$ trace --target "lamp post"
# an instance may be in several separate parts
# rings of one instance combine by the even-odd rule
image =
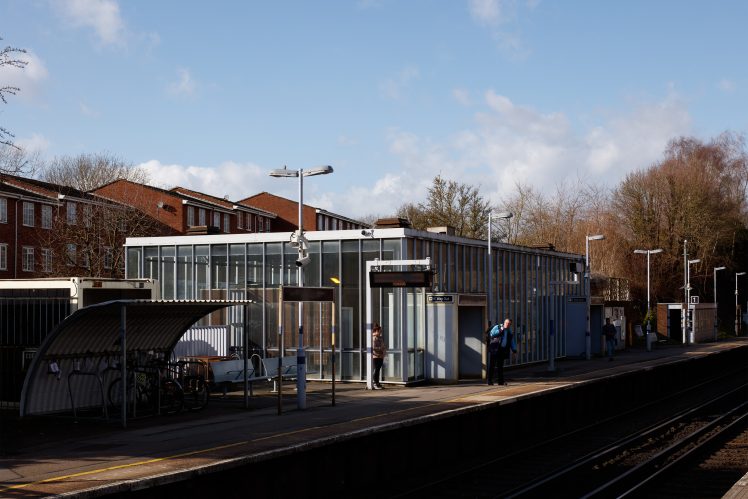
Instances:
[[[307,169],[291,170],[286,167],[272,170],[269,175],[273,177],[298,177],[299,181],[298,224],[298,230],[296,236],[296,241],[299,256],[295,263],[298,269],[298,285],[303,288],[304,282],[304,268],[310,261],[307,251],[307,245],[303,235],[303,177],[321,175],[333,173],[333,168],[328,165]],[[303,302],[299,302],[297,364],[297,409],[306,409],[306,366],[303,336]]]
[[[585,344],[585,351],[586,359],[590,361],[591,355],[591,351],[590,310],[591,306],[590,287],[590,275],[589,252],[589,245],[590,241],[599,240],[604,240],[605,236],[600,234],[598,235],[586,235],[585,260],[585,286],[586,308],[586,321]]]
[[[487,248],[488,270],[488,306],[489,322],[494,321],[498,324],[499,318],[494,317],[493,296],[493,276],[492,245],[492,223],[493,219],[508,219],[514,216],[512,212],[501,212],[494,214],[489,212],[488,219],[488,233]]]
[[[719,319],[718,312],[717,283],[717,277],[716,273],[721,270],[725,270],[726,267],[722,266],[718,267],[713,267],[713,299],[715,306],[715,316],[713,340],[715,341],[717,340],[718,326]]]
[[[738,336],[740,332],[740,327],[741,323],[739,302],[738,297],[738,277],[746,274],[746,272],[739,272],[735,274],[735,303],[736,307],[735,311],[736,315],[735,322],[735,335]]]
[[[690,260],[687,260],[687,277],[686,294],[687,298],[686,305],[686,319],[687,333],[686,343],[693,343],[693,327],[691,315],[690,293],[691,289],[690,282],[690,266],[701,262],[701,259],[694,259]]]
[[[651,250],[647,249],[647,250],[638,249],[634,250],[634,253],[647,255],[647,324],[646,326],[647,330],[646,346],[648,352],[651,350],[651,340],[650,336],[651,332],[651,322],[649,318],[650,308],[650,255],[660,253],[663,251],[661,248]]]

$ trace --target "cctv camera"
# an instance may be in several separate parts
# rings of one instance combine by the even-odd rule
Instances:
[[[361,235],[367,237],[373,237],[373,230],[370,230],[364,229],[362,230],[361,231]]]
[[[295,261],[297,267],[303,267],[307,265],[311,262],[311,258],[307,255],[304,255],[296,260],[296,263]]]

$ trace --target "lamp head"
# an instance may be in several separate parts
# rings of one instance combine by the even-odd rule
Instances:
[[[299,177],[299,171],[295,170],[291,170],[287,169],[287,165],[282,168],[278,169],[274,169],[269,172],[269,176],[276,177]]]
[[[701,259],[694,259],[692,260],[688,260],[688,264],[695,264],[701,262]]]
[[[589,241],[596,240],[604,240],[605,238],[605,236],[601,234],[599,234],[597,235],[587,236],[587,240]]]
[[[715,267],[714,270],[715,271],[723,270],[727,268],[725,266],[721,266],[719,267]]]
[[[747,273],[745,272],[739,272],[735,274],[737,278],[738,275],[739,276],[744,275]]]
[[[513,213],[511,212],[501,212],[494,214],[490,214],[490,218],[508,219],[513,217]]]
[[[333,173],[333,168],[329,165],[325,165],[321,166],[315,167],[303,170],[303,176],[308,176],[321,175]]]

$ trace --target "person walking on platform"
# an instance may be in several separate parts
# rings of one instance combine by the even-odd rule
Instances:
[[[386,354],[386,346],[382,334],[380,325],[378,323],[374,323],[373,329],[372,348],[372,354],[374,366],[373,383],[373,389],[384,389],[380,382],[380,376]]]
[[[486,384],[493,385],[494,371],[498,371],[498,385],[505,385],[503,366],[506,359],[509,358],[509,352],[516,352],[516,345],[515,336],[511,328],[512,322],[508,317],[504,322],[502,327],[498,324],[493,327],[490,332],[489,353],[488,379]]]
[[[602,331],[604,335],[606,340],[606,344],[607,354],[609,358],[609,362],[613,360],[616,343],[616,339],[617,331],[614,325],[610,323],[610,319],[608,316],[606,319],[606,324],[603,326]]]

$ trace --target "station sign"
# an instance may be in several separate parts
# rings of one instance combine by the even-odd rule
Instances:
[[[454,295],[428,295],[428,302],[431,303],[453,303],[454,301]]]
[[[303,302],[330,302],[334,301],[334,288],[330,287],[302,287],[282,286],[282,301]]]

